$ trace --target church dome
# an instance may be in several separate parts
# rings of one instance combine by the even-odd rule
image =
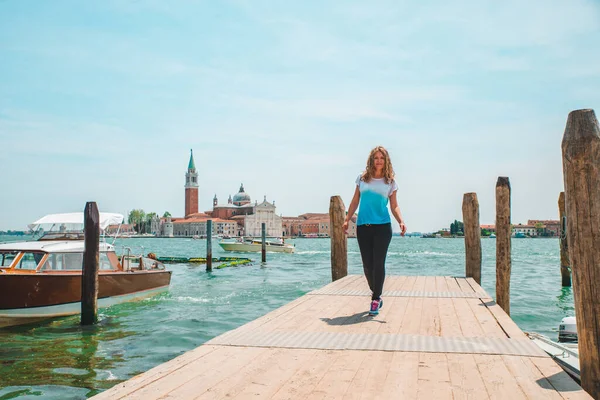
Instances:
[[[241,203],[246,204],[251,202],[251,198],[250,197],[244,190],[243,184],[241,184],[240,188],[238,193],[233,196],[233,203]]]

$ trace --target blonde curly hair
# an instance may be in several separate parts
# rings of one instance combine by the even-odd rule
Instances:
[[[367,162],[366,168],[361,177],[361,181],[368,182],[374,177],[376,171],[375,166],[375,160],[374,160],[376,152],[380,152],[384,157],[383,177],[386,184],[390,184],[393,179],[394,179],[395,175],[389,155],[388,151],[382,146],[377,146],[371,150]]]

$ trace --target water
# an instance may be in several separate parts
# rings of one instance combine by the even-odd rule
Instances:
[[[249,255],[255,262],[250,265],[205,272],[205,265],[171,264],[167,266],[173,273],[169,292],[141,302],[118,305],[100,311],[100,322],[97,326],[80,328],[78,316],[58,319],[32,326],[0,329],[0,400],[14,398],[85,399],[200,345],[211,338],[246,323],[330,282],[330,243],[328,239],[297,239],[288,241],[296,245],[296,254],[268,254],[266,266],[260,264],[260,254]],[[573,296],[570,288],[562,289],[559,262],[559,244],[557,239],[512,239],[511,315],[522,330],[541,333],[556,339],[558,324],[564,316],[574,315]],[[459,239],[430,239],[393,237],[388,255],[387,272],[393,275],[448,275],[464,276],[464,241]],[[160,256],[205,256],[206,243],[203,239],[118,239],[116,244],[119,254],[123,246],[131,247],[136,253],[153,251]],[[495,240],[483,239],[482,287],[495,298]],[[348,241],[349,274],[363,274],[356,239]],[[215,243],[212,256],[233,255],[224,252]],[[0,237],[4,242],[9,237]]]

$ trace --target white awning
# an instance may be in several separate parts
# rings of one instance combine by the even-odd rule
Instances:
[[[41,225],[58,225],[62,224],[77,225],[84,225],[84,212],[79,212],[77,213],[49,214],[27,226],[32,230],[35,231],[39,229]],[[109,213],[99,212],[99,220],[100,228],[103,230],[110,225],[117,224],[121,224],[125,218],[122,214],[114,213]]]

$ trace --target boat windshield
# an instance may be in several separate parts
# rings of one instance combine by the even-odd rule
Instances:
[[[24,252],[20,259],[14,267],[15,269],[30,270],[36,270],[37,266],[43,257],[45,253],[37,252]]]
[[[0,251],[0,268],[9,268],[17,255],[20,252],[16,251]]]
[[[41,269],[43,271],[53,271],[76,270],[81,270],[83,262],[83,253],[51,253],[48,257]],[[102,251],[99,255],[99,270],[110,270],[115,269],[112,265],[107,254]]]

